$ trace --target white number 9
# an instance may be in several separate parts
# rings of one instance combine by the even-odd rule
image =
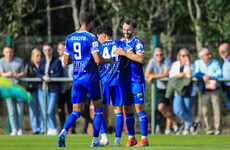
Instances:
[[[76,60],[80,60],[82,58],[81,53],[81,44],[77,42],[76,41],[73,45],[74,51],[74,57]]]

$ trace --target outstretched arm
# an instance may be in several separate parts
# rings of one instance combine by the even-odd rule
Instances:
[[[130,59],[137,62],[141,63],[143,66],[145,64],[144,59],[144,54],[141,52],[140,52],[137,54],[136,54],[132,51],[131,50],[128,52],[124,51],[124,49],[120,47],[115,50],[116,54],[123,56],[125,56]]]
[[[113,59],[112,58],[106,59],[105,59],[101,56],[99,52],[95,52],[93,53],[92,53],[95,63],[102,65],[106,64],[110,63],[109,64],[113,65],[114,63]]]

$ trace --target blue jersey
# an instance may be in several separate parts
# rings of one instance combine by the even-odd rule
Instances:
[[[120,56],[115,53],[115,49],[120,47],[127,51],[127,52],[132,49],[131,47],[124,42],[116,40],[108,40],[110,41],[106,41],[99,46],[99,49],[101,54],[103,58],[109,59],[111,56],[113,59],[114,63],[113,67],[111,64],[107,64],[102,66],[100,66],[100,72],[101,78],[103,85],[112,86],[120,85],[124,84],[124,75],[123,61],[122,56]]]
[[[143,71],[142,66],[143,65],[139,63],[132,60],[129,60],[128,71],[128,78],[131,82],[138,83],[145,83]],[[134,53],[137,54],[140,52],[144,53],[144,45],[142,41],[138,38],[134,36],[131,40],[126,43],[131,46]]]
[[[70,35],[66,38],[65,45],[65,49],[64,53],[70,55],[72,59],[73,63],[73,80],[76,81],[87,83],[92,82],[96,82],[100,80],[100,77],[97,64],[96,64],[92,55],[92,53],[97,52],[99,52],[99,43],[96,36],[86,31],[81,31],[83,32],[75,32]]]

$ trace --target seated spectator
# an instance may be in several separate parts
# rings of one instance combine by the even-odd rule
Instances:
[[[32,97],[32,99],[29,103],[29,107],[30,119],[31,127],[34,135],[35,134],[44,133],[44,130],[42,131],[39,124],[39,118],[38,116],[40,111],[40,115],[41,113],[41,109],[42,108],[38,107],[39,103],[38,98],[38,82],[28,82],[26,88],[26,89],[30,94]],[[27,64],[25,68],[26,76],[29,77],[36,77],[37,69],[39,65],[39,62],[41,58],[41,51],[38,49],[36,48],[32,50],[31,57],[31,61]],[[41,114],[41,128],[43,125],[43,117]]]
[[[52,77],[61,77],[63,73],[63,70],[61,65],[61,61],[57,58],[53,56],[54,51],[51,44],[47,43],[43,45],[43,52],[46,58],[42,58],[40,62],[39,61],[39,66],[37,70],[37,77],[41,78],[43,80],[47,83],[48,87],[49,88],[45,89],[46,88],[45,84],[41,83],[38,86],[39,89],[38,92],[39,103],[41,107],[41,111],[44,119],[46,114],[47,115],[47,128],[48,128],[47,135],[56,135],[58,134],[57,125],[55,114],[55,108],[58,96],[58,92],[60,89],[60,84],[56,82],[50,82]],[[47,89],[47,114],[46,113],[45,115],[44,98],[44,91],[46,91]],[[43,131],[44,129],[44,125],[41,130]]]
[[[225,43],[224,43],[219,46],[219,54],[222,58],[223,62],[222,67],[222,75],[224,79],[230,79],[230,49],[229,44]],[[230,118],[230,81],[225,81],[224,83],[226,92],[227,104],[228,104],[229,116]]]
[[[172,110],[172,106],[170,102],[170,100],[165,98],[166,87],[166,83],[159,80],[157,80],[157,93],[158,109],[161,113],[166,119],[166,125],[165,134],[170,134],[171,132],[171,123],[173,124],[173,128],[175,133],[179,132],[183,127],[182,124],[177,123],[177,122]],[[164,56],[162,51],[160,48],[156,48],[153,56],[155,58],[150,59],[145,71],[145,78],[146,78],[148,83],[151,83],[153,79],[158,79],[166,77],[168,77],[171,64],[171,60],[167,57]]]
[[[68,113],[71,114],[72,112],[71,92],[72,83],[70,82],[62,82],[61,85],[61,89],[58,95],[58,113],[61,126],[61,130],[63,127],[66,119],[65,110],[65,102],[67,105]],[[64,42],[59,42],[58,45],[57,53],[58,53],[60,61],[62,62],[63,72],[63,76],[65,77],[69,77],[68,72],[69,74],[69,70],[73,68],[73,65],[64,66],[64,56],[65,42],[63,41]],[[76,134],[75,127],[75,122],[72,127],[71,126],[72,130],[71,133],[74,134]],[[72,77],[71,75],[70,77]]]
[[[195,61],[195,76],[199,79],[198,83],[198,87],[200,92],[201,104],[204,121],[206,129],[206,134],[211,135],[215,133],[217,135],[221,135],[222,133],[222,128],[221,119],[222,121],[221,114],[221,105],[222,103],[220,97],[220,83],[216,80],[221,77],[221,69],[220,65],[218,61],[213,59],[211,54],[207,48],[202,48],[199,54],[200,59],[199,59]],[[213,126],[212,119],[212,113],[214,116],[214,124]]]
[[[188,95],[183,95],[179,93],[175,92],[173,102],[173,110],[174,112],[178,117],[179,118],[184,121],[184,128],[183,135],[185,135],[189,134],[189,129],[192,134],[197,134],[197,130],[198,124],[196,123],[194,123],[192,115],[192,109],[194,98],[196,94],[195,84],[194,83],[193,85],[191,81],[192,87],[191,86],[192,90],[186,88],[183,90],[189,90],[188,93],[189,91]],[[191,62],[190,57],[189,51],[185,48],[183,48],[178,52],[177,57],[178,60],[172,64],[171,69],[169,73],[169,77],[172,78],[179,77],[191,79],[192,78],[192,74],[194,70],[193,64],[189,63]]]
[[[14,57],[13,56],[13,49],[10,47],[6,46],[5,48],[4,46],[3,53],[4,57],[0,59],[0,76],[8,78],[14,83],[17,84],[19,83],[18,79],[21,77],[23,77],[25,75],[23,62],[22,61],[20,58]],[[23,121],[23,117],[24,103],[22,100],[18,99],[7,98],[6,101],[7,106],[8,110],[9,118],[12,131],[10,135],[14,136],[15,135],[21,135],[23,134],[22,129]]]

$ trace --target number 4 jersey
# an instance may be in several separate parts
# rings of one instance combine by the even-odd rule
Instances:
[[[95,82],[100,80],[100,78],[97,64],[96,64],[92,55],[92,53],[97,52],[99,52],[99,43],[95,35],[90,33],[86,31],[81,31],[83,32],[75,32],[70,35],[66,38],[65,45],[65,49],[64,53],[71,56],[73,63],[73,80],[86,83],[87,82]]]
[[[109,59],[111,56],[113,59],[114,63],[113,67],[111,64],[108,64],[100,66],[100,72],[101,78],[103,85],[110,86],[123,85],[125,77],[124,79],[125,74],[123,66],[123,63],[124,59],[120,56],[115,53],[116,48],[122,47],[120,48],[122,48],[127,52],[131,50],[132,48],[124,42],[116,40],[109,40],[104,42],[99,46],[100,54],[101,54],[103,58]]]

